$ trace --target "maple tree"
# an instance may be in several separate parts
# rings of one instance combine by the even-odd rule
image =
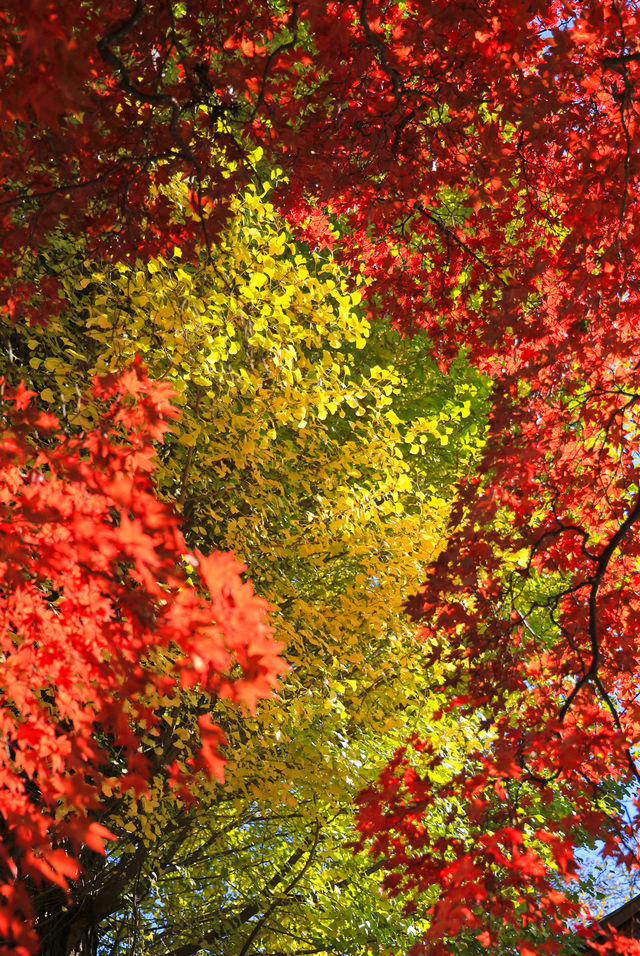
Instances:
[[[461,932],[480,944],[499,946],[506,931],[523,952],[557,949],[563,919],[571,910],[557,874],[574,875],[573,848],[585,832],[605,836],[607,853],[633,864],[624,842],[633,825],[610,819],[615,790],[637,783],[638,516],[637,338],[638,24],[634,0],[530,0],[246,3],[137,2],[132,5],[43,3],[36,18],[30,6],[13,3],[3,10],[2,117],[3,232],[9,237],[1,264],[9,314],[46,322],[60,304],[55,276],[34,285],[17,273],[25,248],[37,247],[59,225],[115,256],[164,252],[177,242],[189,257],[198,236],[213,247],[238,185],[256,174],[249,151],[258,142],[270,161],[287,172],[274,200],[312,244],[331,244],[343,264],[366,278],[370,311],[430,337],[433,353],[446,364],[464,345],[473,361],[494,378],[494,403],[482,472],[463,484],[450,542],[410,610],[425,623],[426,655],[446,668],[450,707],[478,716],[488,736],[461,776],[434,788],[434,755],[417,739],[363,799],[362,830],[387,857],[391,877],[409,892],[439,890],[426,945],[448,953]],[[477,839],[464,843],[452,832],[430,836],[422,818],[436,796],[470,813]],[[195,218],[174,220],[162,188],[176,172],[188,177]],[[553,931],[543,942],[532,940],[530,927],[543,919]],[[542,826],[536,818],[540,804],[553,809]],[[220,155],[237,164],[232,174]]]
[[[4,394],[2,460],[2,621],[3,695],[1,714],[5,750],[2,763],[2,902],[0,930],[5,952],[28,952],[37,943],[29,927],[33,897],[49,882],[65,890],[80,873],[77,853],[100,852],[109,831],[92,816],[106,784],[117,791],[140,790],[153,765],[140,745],[146,737],[156,738],[156,766],[178,795],[188,788],[190,770],[171,757],[171,727],[145,698],[151,680],[171,702],[180,686],[253,704],[256,697],[269,692],[282,665],[266,621],[266,605],[239,576],[244,568],[227,555],[193,555],[190,559],[209,592],[208,599],[190,584],[181,566],[186,550],[174,514],[156,498],[150,481],[154,452],[151,440],[160,441],[173,413],[168,389],[150,381],[139,364],[129,372],[94,382],[93,394],[104,408],[94,428],[74,437],[64,436],[54,415],[37,409],[24,385]],[[205,697],[190,758],[192,765],[220,775],[223,761],[218,749],[223,735],[211,719]]]

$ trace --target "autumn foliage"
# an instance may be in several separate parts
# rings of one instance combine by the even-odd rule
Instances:
[[[34,941],[27,927],[31,910],[27,886],[51,881],[64,887],[79,874],[75,855],[82,845],[100,853],[109,831],[93,819],[105,784],[119,792],[144,789],[152,768],[140,746],[143,737],[168,734],[161,711],[150,709],[144,696],[151,681],[170,701],[180,687],[198,685],[203,693],[226,696],[248,708],[270,691],[281,664],[266,619],[267,606],[239,576],[243,568],[228,555],[187,555],[175,516],[155,495],[151,481],[155,441],[161,441],[173,412],[168,389],[150,381],[139,364],[127,373],[94,383],[94,395],[103,405],[103,414],[93,430],[71,437],[61,434],[55,417],[39,410],[23,387],[3,395],[2,488],[1,508],[2,540],[1,642],[3,663],[1,720],[4,746],[0,788],[2,796],[2,898],[0,931],[7,953],[29,950]],[[204,707],[199,723],[199,746],[193,749],[192,766],[221,776],[220,733]],[[188,778],[166,752],[166,768],[177,795],[187,787]],[[188,580],[185,560],[198,570],[202,591]]]
[[[367,321],[361,292],[325,250],[312,250],[298,240],[270,202],[276,175],[259,189],[251,187],[232,200],[233,217],[218,239],[211,261],[203,247],[194,262],[177,253],[130,265],[86,260],[81,243],[59,233],[37,258],[24,261],[24,272],[59,276],[64,308],[44,328],[18,323],[3,331],[13,357],[6,370],[54,406],[66,427],[90,428],[102,409],[95,400],[77,402],[76,394],[90,374],[123,368],[143,349],[149,376],[172,383],[180,411],[159,450],[153,476],[158,493],[179,506],[188,548],[232,550],[246,562],[253,586],[272,606],[271,623],[290,669],[278,682],[277,693],[249,716],[228,700],[213,700],[212,719],[225,729],[225,781],[198,779],[195,802],[187,807],[169,788],[153,757],[146,791],[118,800],[105,791],[99,818],[116,836],[106,860],[92,856],[91,873],[73,886],[73,900],[56,922],[52,905],[38,924],[45,953],[55,939],[78,936],[88,904],[103,948],[127,954],[133,942],[188,956],[205,944],[224,955],[240,953],[249,938],[267,950],[308,947],[358,953],[365,942],[377,951],[401,951],[410,932],[418,935],[427,923],[424,913],[405,914],[401,900],[381,896],[382,868],[364,854],[352,854],[354,795],[377,774],[409,732],[437,726],[447,738],[450,762],[459,767],[472,730],[451,717],[434,720],[440,701],[422,664],[423,650],[401,601],[421,583],[425,563],[442,548],[455,479],[480,455],[488,381],[461,359],[444,374],[437,369],[425,337],[403,338],[394,329]],[[144,697],[149,707],[162,707],[177,749],[200,703],[193,688],[167,699],[161,688],[150,686]],[[184,184],[174,183],[169,193],[178,213],[188,200]],[[168,743],[145,737],[147,757]]]
[[[561,949],[564,921],[580,913],[570,889],[577,876],[575,847],[601,838],[614,859],[636,868],[634,813],[624,824],[617,811],[639,782],[638,631],[640,620],[639,370],[637,333],[639,299],[638,9],[634,0],[482,0],[377,2],[155,2],[70,4],[45,2],[8,4],[2,12],[0,175],[3,184],[1,277],[7,319],[45,324],[62,307],[58,277],[23,274],[24,250],[40,251],[58,228],[87,240],[92,254],[121,259],[215,247],[236,191],[269,164],[278,171],[273,201],[312,247],[331,246],[339,263],[365,279],[370,314],[430,339],[433,354],[445,368],[461,350],[493,380],[493,405],[482,467],[461,484],[447,545],[428,570],[425,588],[409,602],[450,712],[478,727],[478,743],[461,772],[443,775],[437,743],[419,734],[361,797],[361,839],[384,858],[388,887],[418,907],[434,901],[424,946],[437,955],[463,945],[552,953]],[[16,537],[10,559],[29,572],[6,596],[29,594],[55,634],[68,617],[72,635],[93,630],[86,652],[124,683],[79,713],[114,736],[99,746],[127,748],[132,725],[151,720],[137,695],[147,664],[118,671],[118,658],[103,654],[105,642],[146,651],[142,621],[153,622],[154,646],[169,649],[174,615],[192,668],[209,658],[179,629],[204,613],[199,598],[174,577],[181,552],[172,518],[153,526],[156,503],[142,517],[121,478],[140,456],[117,442],[102,456],[99,433],[42,441],[32,467],[45,481],[27,485],[25,430],[37,421],[18,395],[8,429],[8,512],[26,522],[26,540],[52,525],[54,547],[35,556]],[[33,764],[9,772],[22,812],[40,826],[40,856],[16,853],[22,866],[46,870],[53,800],[26,794],[38,775]],[[78,518],[50,516],[39,489],[90,497],[108,551],[87,561],[85,541],[99,542]],[[55,700],[51,725],[78,762],[97,745],[67,730],[66,702]],[[77,626],[75,604],[101,576],[96,602],[119,610]],[[174,216],[165,186],[177,175],[189,184],[191,215]],[[31,630],[26,644],[8,637],[7,661],[47,652]],[[21,700],[11,707],[7,768],[21,758],[15,730]],[[52,670],[29,705],[36,715],[48,712]],[[79,584],[72,598],[63,587],[58,547]],[[134,704],[126,730],[115,716],[125,688]],[[226,659],[205,665],[217,693]]]

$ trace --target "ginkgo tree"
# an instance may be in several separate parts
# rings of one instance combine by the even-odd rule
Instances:
[[[180,410],[160,451],[154,477],[160,493],[182,511],[181,526],[191,549],[233,549],[249,569],[254,586],[272,607],[272,624],[289,669],[280,679],[277,698],[238,720],[232,707],[212,703],[214,718],[225,734],[225,786],[199,779],[197,807],[181,803],[158,774],[146,791],[123,798],[105,789],[101,818],[119,840],[77,894],[64,926],[45,911],[39,925],[45,949],[81,930],[119,953],[137,944],[141,952],[195,954],[201,949],[232,954],[258,945],[261,951],[295,952],[300,938],[315,952],[328,952],[338,939],[345,953],[400,947],[424,930],[420,919],[403,917],[401,904],[380,899],[381,867],[351,853],[354,796],[417,724],[443,742],[452,773],[468,745],[470,730],[433,720],[437,700],[420,665],[423,651],[401,604],[418,585],[424,565],[441,547],[455,480],[478,457],[483,435],[487,382],[461,359],[446,377],[430,362],[424,342],[369,323],[352,279],[325,253],[297,242],[269,201],[270,183],[232,200],[233,217],[210,262],[204,249],[197,265],[185,262],[181,252],[130,266],[96,262],[63,235],[23,270],[36,286],[38,270],[59,280],[65,305],[44,329],[18,324],[5,328],[17,369],[74,430],[91,428],[98,407],[83,398],[85,379],[127,365],[140,352],[153,376],[174,388]],[[146,703],[172,724],[171,748],[189,755],[202,693],[186,689],[174,703],[149,686]],[[177,183],[170,194],[185,216],[191,216],[186,189]],[[94,926],[84,918],[88,899],[96,915]]]

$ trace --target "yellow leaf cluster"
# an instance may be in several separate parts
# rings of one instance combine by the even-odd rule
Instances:
[[[189,265],[179,255],[135,265],[97,266],[59,239],[45,255],[46,269],[60,276],[68,308],[45,329],[25,330],[19,347],[28,355],[28,374],[43,403],[57,406],[72,427],[83,428],[95,412],[85,400],[83,384],[93,375],[121,368],[139,352],[155,377],[172,383],[181,414],[166,444],[159,449],[158,489],[181,510],[187,541],[203,550],[232,550],[247,563],[255,587],[274,607],[274,626],[292,670],[282,679],[278,697],[263,703],[257,714],[240,719],[233,709],[219,704],[217,714],[228,738],[227,798],[240,814],[249,804],[275,808],[297,805],[330,818],[343,808],[411,728],[429,728],[436,698],[426,693],[429,679],[421,666],[422,650],[401,605],[419,586],[425,564],[438,553],[444,531],[455,477],[478,447],[477,415],[483,399],[483,384],[462,366],[447,380],[428,364],[426,348],[368,322],[357,283],[324,253],[297,244],[268,200],[268,188],[250,190],[232,201],[233,218],[212,253]],[[141,835],[151,846],[168,821],[168,794],[153,786],[144,798],[135,798],[112,823],[126,833],[131,812],[143,820]],[[189,752],[189,700],[182,715],[174,716],[174,751]],[[451,453],[448,440],[463,429],[468,438]],[[174,186],[174,202],[185,203],[180,186]],[[220,785],[208,785],[214,806]]]

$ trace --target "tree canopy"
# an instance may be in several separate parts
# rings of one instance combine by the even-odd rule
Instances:
[[[272,607],[274,635],[291,670],[279,680],[278,696],[249,719],[209,703],[226,737],[226,785],[198,783],[198,808],[182,805],[157,773],[147,794],[115,800],[108,784],[100,818],[121,840],[99,872],[95,858],[87,890],[102,921],[102,932],[127,953],[136,933],[153,952],[197,952],[203,938],[213,951],[236,952],[250,936],[271,951],[297,951],[292,939],[304,938],[314,952],[328,951],[335,936],[349,952],[401,944],[408,931],[399,905],[380,903],[380,867],[351,852],[353,797],[418,723],[427,732],[452,736],[452,767],[467,747],[465,734],[433,719],[436,697],[424,701],[431,681],[421,672],[422,649],[400,604],[418,586],[425,562],[442,547],[454,480],[480,453],[488,382],[461,359],[447,377],[437,370],[422,339],[401,339],[393,330],[371,326],[346,276],[327,253],[314,253],[295,239],[268,201],[267,191],[250,190],[234,202],[235,216],[216,247],[215,260],[186,263],[181,253],[128,267],[87,260],[75,242],[62,235],[26,269],[60,277],[64,306],[44,329],[16,323],[5,331],[17,369],[73,430],[91,428],[98,409],[83,397],[83,381],[127,364],[142,351],[150,373],[175,389],[182,411],[161,449],[154,475],[161,496],[180,505],[182,529],[190,549],[233,548],[246,564],[255,586]],[[158,691],[147,691],[146,706],[164,709],[162,753],[188,744],[189,714],[202,708],[202,694],[187,692],[173,705]],[[63,932],[46,910],[39,924],[45,945],[83,921],[84,895],[80,893]],[[187,198],[175,187],[174,202]],[[130,893],[136,884],[135,917]]]
[[[350,582],[366,608],[373,668],[398,591],[415,588],[407,607],[424,640],[420,676],[439,720],[477,729],[462,766],[442,774],[442,753],[416,715],[406,722],[415,733],[359,797],[359,827],[391,891],[416,906],[427,952],[445,955],[462,946],[551,953],[563,948],[566,920],[582,918],[572,894],[578,845],[600,839],[610,859],[635,867],[638,718],[638,356],[638,12],[635,0],[500,0],[217,3],[207,0],[66,4],[47,0],[37,6],[9,2],[2,11],[0,171],[4,244],[0,262],[4,314],[22,338],[9,375],[4,519],[31,541],[51,520],[83,587],[99,589],[100,603],[82,653],[97,653],[113,625],[122,656],[99,652],[98,670],[121,675],[106,693],[106,720],[91,676],[93,726],[72,734],[63,701],[45,686],[29,712],[50,712],[53,737],[70,735],[87,772],[63,764],[61,778],[96,787],[103,760],[123,759],[140,776],[132,735],[154,720],[138,696],[143,678],[195,695],[182,720],[201,720],[211,769],[216,767],[219,735],[191,683],[204,655],[157,625],[187,598],[199,622],[203,600],[183,563],[183,535],[201,547],[245,548],[288,649],[309,640],[307,617],[326,594],[332,638],[319,645],[314,681],[327,672],[336,708],[357,697],[339,599]],[[52,823],[61,796],[42,797],[41,769],[20,763],[21,699],[5,690],[8,726],[5,789],[20,796],[7,821],[4,930],[9,939],[33,871],[18,814],[39,821],[37,858],[60,878],[59,841],[75,839]],[[73,611],[39,544],[26,553],[10,533],[4,602],[9,608],[27,592],[52,624],[77,630]],[[251,703],[266,694],[279,666],[261,618],[251,618],[259,668],[236,687],[227,656],[205,666],[207,702],[229,693]],[[96,507],[82,534],[107,548],[99,566],[84,561],[77,505],[70,530],[63,503],[51,517],[37,498],[60,474],[60,501],[79,496]],[[8,672],[42,650],[31,611],[17,623],[5,614],[4,649]],[[149,481],[150,451],[167,413],[167,380],[178,390],[186,424],[157,448],[155,491]],[[107,379],[90,400],[87,376],[133,356],[135,337],[149,364]],[[130,661],[125,634],[142,613],[150,664]],[[237,214],[261,218],[269,244],[247,252],[251,221],[232,239]],[[305,669],[294,654],[279,704],[264,704],[264,716],[298,699],[287,695]],[[60,408],[33,413],[17,380],[34,375],[42,400]],[[121,500],[120,470],[135,484],[141,466],[144,495]],[[480,372],[492,382],[487,429],[482,422]],[[274,210],[288,223],[292,243],[264,210],[264,183]],[[388,604],[369,557],[390,568]],[[307,475],[311,458],[323,468],[320,501]],[[222,708],[217,724],[243,737],[234,713]],[[132,679],[132,713],[111,727]],[[446,540],[432,548],[439,529],[452,503]],[[198,736],[183,728],[198,767]],[[91,800],[78,806],[89,835]],[[471,435],[473,424],[482,431],[481,461]],[[403,680],[394,658],[384,680]],[[634,810],[627,820],[616,811],[630,797]],[[428,564],[422,587],[414,561]],[[252,609],[253,593],[233,577]]]

